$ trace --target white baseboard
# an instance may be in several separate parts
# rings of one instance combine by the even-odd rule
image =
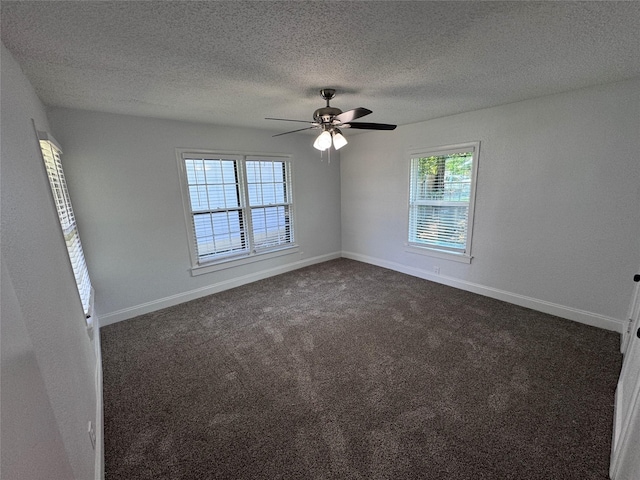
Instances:
[[[105,314],[100,314],[100,325],[105,326],[135,317],[144,314],[216,293],[291,271],[315,264],[342,257],[341,251],[333,253],[314,257],[298,261],[277,267],[234,278],[196,289],[120,310]]]
[[[462,280],[444,275],[438,275],[413,267],[351,252],[342,251],[343,257],[371,264],[435,282],[475,293],[552,315],[612,331],[622,333],[626,324],[621,320],[590,312],[502,290]]]
[[[314,257],[220,282],[193,290],[174,295],[106,314],[100,315],[100,325],[105,326],[137,316],[247,284],[270,277],[322,262],[342,257],[360,261],[428,280],[493,298],[588,325],[622,333],[626,324],[621,320],[591,312],[546,301],[443,275],[437,275],[424,270],[377,258],[350,252],[335,252],[330,254]]]

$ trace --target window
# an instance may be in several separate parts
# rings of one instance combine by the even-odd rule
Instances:
[[[88,320],[92,314],[91,300],[92,288],[79,234],[62,166],[61,157],[62,151],[53,137],[45,132],[38,132],[38,136],[42,154],[60,224],[71,263],[84,312]]]
[[[186,212],[193,269],[213,264],[282,251],[294,246],[291,177],[291,168],[289,158],[283,157],[218,154],[209,152],[178,151],[185,207]]]
[[[475,182],[478,160],[479,142],[423,150],[410,154],[410,189],[409,212],[409,247],[417,247],[424,253],[466,262],[470,262]],[[420,251],[414,248],[410,251]]]

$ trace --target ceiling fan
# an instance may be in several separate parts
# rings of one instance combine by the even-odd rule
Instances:
[[[314,148],[323,151],[330,148],[332,144],[336,150],[341,148],[348,143],[340,129],[352,128],[359,129],[382,130],[394,130],[396,125],[389,124],[362,122],[354,122],[352,121],[372,113],[372,111],[362,107],[357,108],[343,112],[339,108],[331,107],[329,103],[335,96],[335,89],[326,88],[320,90],[320,95],[326,102],[326,106],[316,110],[313,115],[313,121],[297,120],[267,117],[266,120],[275,120],[307,123],[311,124],[311,126],[274,135],[273,137],[311,129],[321,129],[322,131],[313,144]]]

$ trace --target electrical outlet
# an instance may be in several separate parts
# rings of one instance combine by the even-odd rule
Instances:
[[[90,420],[88,423],[88,433],[93,448],[95,451],[96,443],[96,437],[95,428],[92,422]]]
[[[440,267],[438,266],[434,266],[434,273],[438,275],[440,274]]]

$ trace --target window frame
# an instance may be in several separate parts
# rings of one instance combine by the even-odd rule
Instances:
[[[293,167],[292,156],[287,154],[261,153],[217,150],[177,148],[176,154],[185,222],[191,266],[191,275],[195,276],[299,252],[299,246],[296,242],[295,228],[296,224],[293,190]],[[203,261],[199,255],[195,233],[194,212],[192,206],[185,160],[194,159],[231,160],[236,161],[237,187],[237,194],[239,198],[239,209],[243,218],[245,234],[247,238],[247,245],[245,250],[224,254],[212,255],[208,261]],[[252,209],[272,206],[276,204],[251,205],[250,200],[246,164],[253,161],[284,162],[286,170],[287,203],[277,205],[286,205],[288,209],[291,242],[286,244],[263,248],[255,248],[254,233],[252,218]]]
[[[480,141],[472,141],[464,143],[413,149],[407,153],[408,175],[408,182],[407,233],[407,242],[405,246],[405,251],[433,257],[451,260],[463,263],[470,263],[473,257],[471,253],[475,212],[475,202],[477,182],[477,174],[480,155]],[[469,152],[473,151],[469,200],[468,204],[467,227],[465,246],[462,251],[411,241],[412,236],[411,232],[412,226],[411,217],[414,200],[413,195],[413,159],[434,156],[442,156],[455,153]]]
[[[38,131],[34,125],[43,166],[45,171],[61,231],[74,277],[80,302],[85,316],[86,324],[90,332],[93,325],[94,303],[94,292],[85,258],[79,231],[70,196],[62,163],[62,148],[52,135],[44,131]]]

